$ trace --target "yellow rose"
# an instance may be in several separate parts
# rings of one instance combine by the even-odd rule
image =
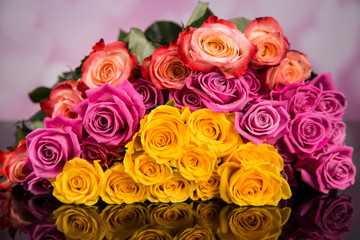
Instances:
[[[171,240],[173,239],[171,235],[165,230],[159,227],[155,227],[150,225],[144,225],[144,226],[138,229],[129,240],[152,240],[150,239],[159,240]]]
[[[198,145],[207,144],[212,151],[218,156],[216,157],[222,157],[229,154],[235,146],[241,144],[242,142],[240,135],[236,131],[234,125],[234,113],[229,114],[212,112],[211,110],[207,109],[202,109],[196,111],[191,114],[188,120],[187,124],[190,132],[191,140]]]
[[[136,183],[129,174],[125,172],[125,168],[120,162],[119,164],[115,164],[110,168],[105,171],[105,178],[103,191],[101,192],[101,196],[102,200],[109,204],[123,204],[121,203],[131,204],[137,202],[141,202],[145,201],[148,196],[148,187],[140,183]]]
[[[217,233],[220,239],[235,239],[233,240],[242,239],[267,240],[278,239],[282,232],[282,226],[288,221],[291,211],[290,207],[281,209],[277,207],[266,206],[260,207],[236,207],[232,205],[228,205],[220,212],[220,226],[218,229]]]
[[[167,181],[173,175],[173,171],[171,167],[169,162],[161,163],[157,163],[155,159],[151,157],[143,151],[140,151],[133,154],[126,152],[123,163],[125,167],[125,171],[137,182],[141,183],[145,185],[161,184]]]
[[[193,219],[192,208],[186,203],[166,204],[158,204],[154,206],[151,210],[150,219],[150,223],[161,227],[167,230],[170,234],[174,234],[187,228],[193,226]]]
[[[214,152],[205,145],[195,146],[197,145],[189,145],[184,148],[184,153],[177,162],[176,167],[178,167],[180,174],[184,177],[189,180],[193,180],[197,183],[203,181],[205,181],[209,179],[214,169],[216,161],[217,161],[217,157]]]
[[[185,230],[180,234],[175,237],[174,239],[179,240],[215,240],[215,237],[209,227],[196,225],[192,228],[189,228]]]
[[[166,203],[171,201],[175,203],[178,202],[183,202],[187,200],[192,192],[195,188],[195,185],[193,181],[190,181],[181,176],[181,175],[178,171],[174,171],[173,177],[165,183],[161,184],[155,184],[150,187],[150,193],[149,200],[152,202],[162,202]]]
[[[96,207],[69,205],[63,205],[54,211],[52,217],[55,221],[56,226],[59,231],[63,232],[67,239],[88,239],[101,240],[104,238],[105,234],[101,219]]]
[[[278,167],[272,164],[267,163],[263,163],[252,166],[243,169],[239,163],[228,162],[221,165],[218,170],[220,177],[221,175],[220,184],[220,195],[223,200],[228,203],[234,203],[241,206],[245,206],[249,205],[256,206],[271,205],[276,206],[281,199],[287,199],[291,197],[291,191],[288,183],[280,174]]]
[[[134,135],[133,141],[126,146],[130,152],[143,150],[151,157],[155,159],[159,163],[165,163],[171,160],[178,159],[181,155],[183,146],[188,144],[189,140],[187,128],[184,122],[180,109],[165,105],[163,105],[156,108],[149,113],[144,120],[140,122],[141,126],[138,134]]]
[[[246,168],[247,167],[255,165],[260,163],[267,162],[276,165],[279,169],[280,172],[283,169],[284,165],[282,157],[278,153],[277,149],[275,149],[272,145],[264,143],[257,145],[249,141],[248,143],[238,146],[235,151],[232,152],[228,157],[224,158],[224,162],[233,162],[240,163],[242,167]]]
[[[101,167],[96,160],[93,165],[83,159],[75,158],[65,163],[63,170],[56,178],[52,183],[54,187],[53,194],[59,201],[69,204],[73,203],[78,204],[93,205],[98,201],[101,190],[102,192],[103,185],[104,173]]]
[[[105,231],[106,239],[111,240],[124,240],[131,236],[138,228],[146,224],[149,218],[149,214],[147,208],[141,205],[137,204],[132,204],[130,205],[108,205],[101,213],[101,217],[105,227]]]
[[[205,181],[201,182],[197,187],[194,193],[196,197],[201,199],[202,201],[206,201],[213,198],[220,198],[220,194],[219,190],[220,184],[220,177],[217,171],[218,170],[214,170],[211,175],[210,178]],[[192,199],[195,200],[197,199]]]

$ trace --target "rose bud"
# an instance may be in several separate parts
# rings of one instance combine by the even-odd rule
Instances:
[[[267,70],[266,77],[266,83],[271,89],[275,89],[280,85],[287,85],[293,83],[299,83],[304,81],[309,78],[310,78],[311,74],[311,66],[306,55],[300,52],[293,50],[287,51],[286,57],[282,60],[278,66],[272,67]]]
[[[279,24],[274,18],[270,17],[261,17],[254,20],[248,25],[245,31],[245,35],[249,41],[253,44],[257,46],[258,51],[254,57],[251,62],[255,66],[259,67],[266,66],[273,66],[279,64],[284,58],[289,48],[289,44],[287,38],[283,34],[282,28]]]
[[[238,30],[236,24],[222,19],[219,19],[215,16],[210,16],[209,18],[200,28],[196,29],[191,27],[180,33],[177,43],[179,48],[178,51],[182,62],[192,70],[205,72],[220,71],[228,78],[236,76],[241,76],[244,74],[249,63],[257,51],[256,46],[250,43],[248,39],[244,36],[242,32]]]
[[[131,55],[127,46],[124,42],[113,42],[106,45],[102,42],[103,43],[97,43],[93,48],[94,52],[90,53],[89,58],[85,61],[81,70],[83,74],[83,81],[86,86],[90,88],[96,88],[106,83],[116,86],[120,86],[125,80],[129,80],[131,78],[132,70],[137,67],[138,62],[136,54]]]
[[[78,81],[65,81],[60,83],[55,87],[52,90],[50,94],[50,98],[40,102],[40,106],[50,118],[52,118],[58,115],[61,115],[65,117],[74,119],[80,116],[72,110],[72,107],[83,101],[82,93],[79,89],[79,86],[83,83]]]
[[[180,58],[178,54],[178,48],[176,42],[172,41],[169,47],[165,46],[158,47],[153,53],[149,67],[147,68],[148,60],[144,61],[142,69],[149,69],[147,74],[146,70],[144,73],[145,77],[149,74],[151,80],[157,89],[181,89],[185,84],[185,79],[194,74],[189,68],[185,66],[181,63]]]

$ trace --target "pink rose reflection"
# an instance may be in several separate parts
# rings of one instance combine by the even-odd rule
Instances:
[[[129,81],[125,80],[119,87],[116,87],[106,83],[98,88],[86,90],[87,99],[73,108],[82,118],[82,122],[85,129],[88,134],[99,143],[105,144],[109,146],[118,146],[125,145],[132,137],[137,130],[140,119],[143,118],[146,109],[143,101],[143,97],[137,92]]]
[[[286,110],[287,102],[264,100],[252,105],[247,109],[245,113],[241,112],[236,112],[235,121],[235,129],[241,136],[258,145],[264,142],[271,144],[274,144],[279,139],[287,133],[287,127],[289,120],[290,122],[290,117]]]

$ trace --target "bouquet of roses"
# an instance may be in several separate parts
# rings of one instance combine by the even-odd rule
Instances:
[[[78,68],[59,77],[59,81],[52,89],[41,87],[30,93],[31,100],[39,102],[42,110],[30,119],[33,129],[29,129],[24,122],[18,130],[19,145],[16,149],[1,153],[0,160],[2,164],[1,174],[8,179],[0,185],[4,189],[10,189],[14,183],[21,183],[25,189],[35,193],[51,193],[63,203],[94,205],[100,199],[109,204],[134,203],[148,200],[152,202],[182,202],[188,200],[220,198],[229,203],[245,206],[277,205],[280,200],[291,198],[290,185],[296,185],[297,177],[320,192],[326,193],[333,189],[344,189],[355,182],[355,168],[352,162],[352,148],[344,145],[345,135],[345,126],[342,117],[347,104],[344,95],[337,90],[329,74],[313,74],[307,55],[295,50],[290,50],[288,41],[279,23],[273,17],[261,17],[252,21],[244,18],[224,20],[214,16],[205,3],[199,2],[186,27],[170,22],[156,22],[143,32],[133,27],[128,33],[121,31],[118,41],[106,44],[102,39],[97,42]]]

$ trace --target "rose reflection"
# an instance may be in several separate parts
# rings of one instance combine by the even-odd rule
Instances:
[[[338,239],[349,232],[351,219],[354,213],[353,202],[349,196],[342,195],[338,196],[326,195],[315,196],[308,199],[295,199],[292,213],[289,207],[276,207],[272,206],[256,207],[241,207],[227,204],[221,200],[201,201],[167,204],[162,203],[109,205],[88,206],[82,205],[63,205],[50,195],[41,195],[35,196],[24,191],[18,193],[16,188],[13,192],[2,193],[2,214],[0,218],[1,228],[7,227],[27,233],[30,239],[112,239],[120,240],[131,239],[144,239],[152,237],[156,239],[282,239]]]

